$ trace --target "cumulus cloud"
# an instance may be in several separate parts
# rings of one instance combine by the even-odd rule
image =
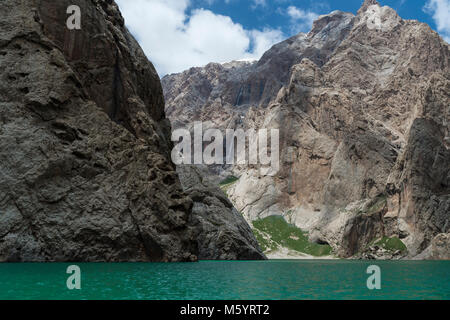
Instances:
[[[432,15],[433,19],[436,24],[438,31],[447,42],[450,42],[450,0],[428,0],[424,8],[424,11]]]
[[[292,27],[293,31],[298,32],[308,32],[311,28],[313,23],[319,16],[319,15],[311,11],[304,10],[290,5],[287,9],[287,14],[291,19]]]
[[[194,66],[203,66],[210,62],[217,62],[221,63],[241,59],[259,59],[264,52],[277,42],[281,41],[284,37],[281,31],[272,29],[256,30],[247,30],[241,25],[232,21],[230,17],[216,14],[209,10],[202,9],[188,10],[190,4],[189,0],[117,0],[128,27],[138,40],[149,58],[154,64],[161,76],[171,73],[180,72]]]

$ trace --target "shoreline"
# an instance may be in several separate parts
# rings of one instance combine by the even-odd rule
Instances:
[[[270,260],[288,260],[292,259],[303,260],[337,260],[340,259],[336,257],[331,255],[323,256],[314,256],[299,252],[287,249],[288,248],[282,248],[274,251],[269,252],[265,254],[269,261]]]

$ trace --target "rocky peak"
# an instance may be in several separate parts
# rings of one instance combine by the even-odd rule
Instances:
[[[321,33],[322,38],[330,34],[324,34],[325,32],[330,33],[328,32],[333,31],[337,28],[339,29],[340,25],[345,25],[345,27],[349,27],[349,20],[355,17],[352,13],[348,13],[337,10],[326,15],[322,15],[317,18],[313,23],[312,29],[308,34],[309,37],[312,38]]]
[[[402,23],[402,20],[395,10],[387,6],[381,7],[378,3],[375,5],[370,5],[367,9],[358,11],[357,20],[356,26],[360,26],[364,25],[370,30],[375,30],[385,32],[389,32]]]
[[[321,16],[314,24],[313,30],[308,34],[300,33],[272,47],[256,62],[234,62],[222,65],[210,64],[202,68],[193,68],[182,73],[167,76],[162,79],[166,101],[166,112],[175,127],[193,120],[203,119],[211,114],[212,110],[223,111],[216,123],[221,123],[223,127],[233,126],[234,120],[251,107],[266,107],[277,95],[280,89],[289,82],[291,69],[295,65],[299,63],[306,57],[319,66],[323,66],[329,59],[332,53],[347,36],[354,25],[354,14],[336,11],[328,15]],[[182,111],[178,106],[183,106]]]
[[[358,11],[358,15],[359,15],[365,12],[370,6],[375,5],[380,6],[379,2],[376,0],[365,0],[361,7]]]

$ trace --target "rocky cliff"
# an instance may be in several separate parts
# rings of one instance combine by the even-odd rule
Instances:
[[[240,178],[228,191],[231,200],[250,222],[272,215],[282,215],[290,222],[308,232],[310,241],[331,245],[335,254],[346,258],[374,251],[375,243],[401,243],[400,249],[388,254],[380,253],[371,256],[385,258],[414,257],[440,246],[438,257],[450,257],[450,246],[447,240],[450,228],[450,98],[449,45],[426,24],[400,18],[392,8],[380,6],[375,0],[366,0],[356,15],[337,11],[318,18],[309,34],[300,34],[273,47],[256,63],[210,64],[203,68],[193,68],[180,74],[167,76],[162,80],[169,118],[177,127],[195,120],[210,121],[220,128],[276,128],[280,130],[282,168],[275,177],[261,176],[257,168],[244,166],[222,169],[222,174],[233,174]],[[188,115],[184,119],[177,116],[184,112]],[[425,254],[420,258],[432,257]]]
[[[193,68],[180,74],[165,76],[162,80],[166,102],[166,109],[167,115],[175,128],[197,120],[204,121],[210,121],[223,127],[235,128],[239,123],[241,115],[245,115],[249,107],[266,106],[277,94],[282,87],[289,82],[291,66],[301,62],[303,58],[308,58],[321,67],[327,60],[333,51],[347,35],[353,24],[353,15],[349,13],[335,12],[316,23],[309,35],[301,33],[274,46],[257,62],[234,61],[226,64],[211,63],[203,68]]]
[[[249,225],[245,220],[243,216],[233,205],[222,190],[215,184],[208,179],[209,171],[205,168],[201,166],[178,166],[177,169],[182,185],[186,193],[193,199],[194,203],[190,223],[197,231],[198,247],[199,251],[198,255],[200,259],[239,260],[259,260],[265,258],[257,242]]]
[[[112,0],[28,0],[24,1],[2,0],[0,15],[0,261],[194,261],[198,258],[217,259],[264,259],[242,216],[236,216],[230,203],[211,194],[209,198],[193,196],[194,200],[184,192],[174,165],[171,161],[170,123],[165,117],[162,89],[157,73],[125,26],[117,5]],[[81,7],[81,30],[68,30],[66,9],[73,4]],[[231,218],[224,222],[213,215],[226,212]],[[201,206],[213,206],[215,211],[208,215]],[[211,191],[206,186],[202,192]]]

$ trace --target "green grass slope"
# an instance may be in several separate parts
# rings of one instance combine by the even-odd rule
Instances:
[[[286,220],[281,216],[270,216],[263,219],[257,220],[253,222],[254,234],[262,249],[266,252],[275,250],[280,247],[284,247],[299,252],[314,256],[322,256],[329,255],[333,249],[328,245],[322,245],[309,242],[308,239],[307,233],[293,225],[286,222]]]

